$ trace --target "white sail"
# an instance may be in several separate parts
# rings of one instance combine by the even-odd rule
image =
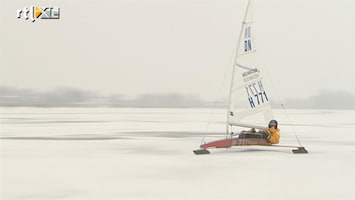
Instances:
[[[270,96],[263,82],[262,63],[259,57],[255,43],[252,8],[253,4],[252,0],[249,0],[247,8],[242,25],[242,29],[239,38],[238,46],[233,70],[230,93],[227,122],[227,133],[228,133],[231,125],[244,126],[250,127],[257,126],[266,126],[268,122],[273,118],[270,102]]]

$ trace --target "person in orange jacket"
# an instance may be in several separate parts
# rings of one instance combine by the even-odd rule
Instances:
[[[271,144],[275,144],[279,143],[280,137],[280,135],[278,127],[278,122],[275,120],[271,120],[269,123],[268,128],[263,129],[263,132],[267,134],[267,138],[266,138]]]
[[[279,143],[280,137],[280,135],[278,127],[278,122],[275,120],[271,120],[268,125],[268,128],[265,128],[259,131],[256,131],[254,128],[248,131],[243,131],[239,134],[239,138],[263,138],[268,140],[271,144],[275,144]]]

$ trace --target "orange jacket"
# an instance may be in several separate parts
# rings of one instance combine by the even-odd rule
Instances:
[[[268,140],[271,144],[275,144],[279,143],[280,137],[279,129],[277,129],[273,127],[271,128],[266,128],[264,129],[269,135],[267,139],[268,139]]]

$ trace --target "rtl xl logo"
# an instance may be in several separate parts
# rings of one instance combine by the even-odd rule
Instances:
[[[31,6],[28,8],[26,7],[22,9],[18,9],[16,12],[17,18],[21,18],[22,17],[26,19],[26,20],[30,19],[33,23],[36,19],[59,19],[60,17],[60,8],[58,7],[39,7]]]

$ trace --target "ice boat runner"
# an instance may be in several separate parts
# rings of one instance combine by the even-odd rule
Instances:
[[[201,144],[200,149],[194,150],[194,154],[204,154],[211,153],[206,149],[215,148],[228,148],[234,146],[247,146],[252,145],[295,148],[292,152],[297,153],[308,153],[306,149],[299,142],[299,146],[286,146],[278,145],[280,137],[279,131],[276,120],[274,120],[272,109],[270,103],[269,95],[263,83],[263,76],[261,70],[262,63],[260,60],[255,44],[253,33],[253,17],[252,13],[253,1],[249,0],[242,25],[233,67],[229,96],[229,101],[226,124],[226,138],[219,140]],[[237,128],[252,128],[248,131],[237,131]],[[265,127],[269,122],[269,128]],[[277,125],[272,126],[272,123]]]

